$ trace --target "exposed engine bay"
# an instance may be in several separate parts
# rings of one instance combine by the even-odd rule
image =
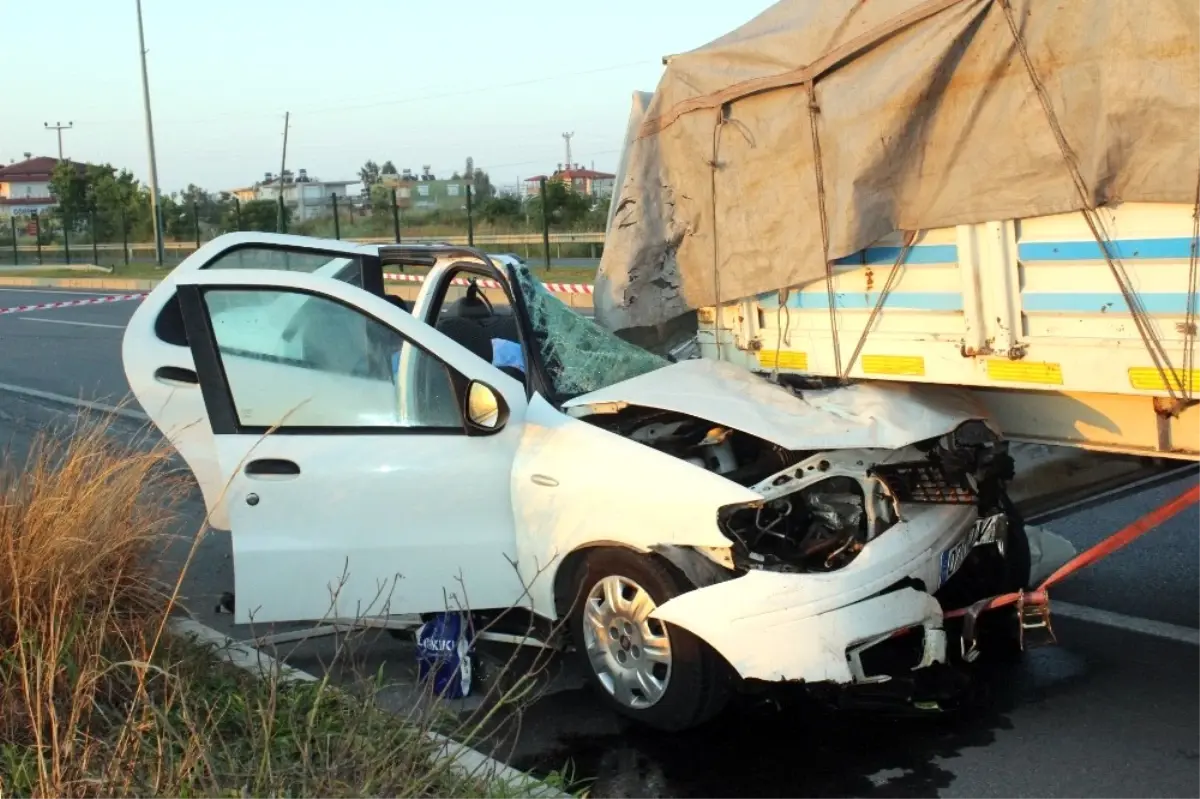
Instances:
[[[738,568],[794,572],[830,572],[849,564],[867,543],[901,520],[903,504],[964,504],[977,506],[981,519],[1011,510],[1003,486],[1014,474],[1006,443],[981,421],[966,422],[952,433],[899,450],[837,450],[818,452],[793,451],[745,433],[680,413],[630,406],[619,412],[588,417],[591,422],[630,439],[726,477],[761,494],[765,501],[726,508],[719,520],[723,532],[735,542],[734,563]]]

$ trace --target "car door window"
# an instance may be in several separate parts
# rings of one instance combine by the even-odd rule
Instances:
[[[254,428],[403,428],[422,427],[459,429],[462,424],[456,392],[446,365],[377,319],[329,298],[292,290],[215,288],[204,291],[204,301],[239,426]],[[401,372],[398,359],[403,349],[419,368]]]
[[[328,269],[330,273],[337,272],[342,273],[341,265],[357,262],[357,258],[312,251],[305,251],[293,249],[255,246],[233,249],[225,252],[204,267],[208,269],[264,269],[300,272],[312,274]]]
[[[320,274],[360,288],[364,287],[363,262],[361,257],[274,247],[250,246],[226,251],[205,265],[203,269],[266,269]],[[164,307],[156,321],[155,331],[158,338],[168,343],[183,346],[187,344],[177,297],[172,299]],[[232,308],[241,299],[230,295],[212,301],[230,303],[227,308]],[[291,307],[298,308],[300,304],[296,303]]]

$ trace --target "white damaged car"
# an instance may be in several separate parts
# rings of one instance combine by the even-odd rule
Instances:
[[[958,654],[959,640],[943,613],[1029,581],[1029,540],[1004,491],[1013,469],[1006,448],[964,396],[941,387],[862,385],[826,389],[782,386],[731,364],[701,360],[669,362],[619,339],[566,307],[520,266],[500,265],[465,247],[369,246],[255,232],[223,236],[201,247],[153,291],[130,320],[123,344],[124,369],[139,403],[185,459],[199,482],[214,527],[232,531],[236,622],[263,623],[439,612],[460,605],[483,617],[510,608],[548,644],[576,649],[597,689],[622,713],[662,729],[684,729],[715,715],[736,687],[785,681],[848,689],[887,685],[906,701],[920,699],[923,679]],[[386,277],[397,268],[428,270],[414,305],[386,294]]]

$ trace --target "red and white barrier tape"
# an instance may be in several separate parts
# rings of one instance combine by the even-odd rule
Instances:
[[[109,295],[84,299],[24,305],[5,308],[0,308],[0,315],[54,309],[100,304],[109,304],[119,302],[144,299],[149,292],[118,295]]]
[[[594,293],[594,288],[592,284],[547,282],[543,284],[550,293],[565,294],[581,294],[590,295]],[[385,280],[405,282],[420,283],[424,281],[424,275],[385,273]],[[500,283],[490,279],[479,278],[475,280],[480,287],[494,289],[502,288]],[[466,278],[456,278],[451,281],[452,285],[465,286],[470,285]]]

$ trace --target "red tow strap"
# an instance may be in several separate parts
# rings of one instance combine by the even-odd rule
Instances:
[[[1028,606],[1050,604],[1047,592],[1051,586],[1077,571],[1117,551],[1193,504],[1200,502],[1200,484],[1196,484],[1176,498],[1142,517],[1111,536],[1073,558],[1048,577],[1042,584],[1032,591],[1005,594],[983,600],[968,607],[946,612],[943,618],[951,618],[978,613],[1020,602]]]

